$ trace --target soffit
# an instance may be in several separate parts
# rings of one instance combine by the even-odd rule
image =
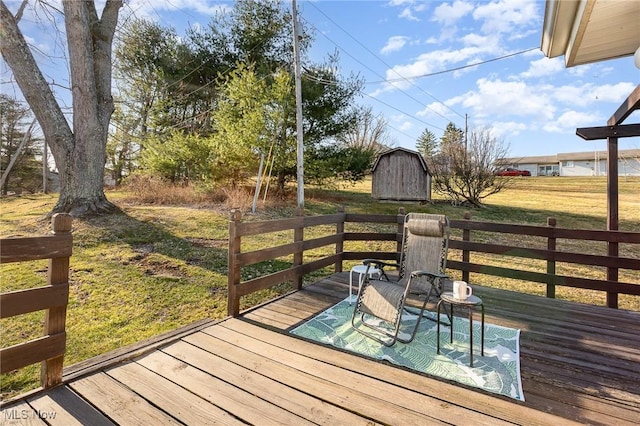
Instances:
[[[565,55],[565,65],[568,67],[632,55],[640,46],[640,1],[636,0],[546,0],[541,48],[545,55],[551,58]]]

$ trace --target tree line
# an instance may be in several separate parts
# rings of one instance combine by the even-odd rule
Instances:
[[[71,124],[64,117],[60,105],[42,74],[18,26],[26,1],[14,15],[0,0],[0,23],[5,29],[0,50],[38,122],[55,160],[60,178],[60,198],[52,212],[64,211],[77,215],[112,211],[116,208],[107,200],[102,187],[105,173],[118,185],[137,175],[150,175],[174,184],[200,185],[206,188],[240,184],[257,175],[260,163],[279,192],[296,177],[296,103],[294,94],[292,16],[279,0],[237,0],[230,11],[213,16],[206,27],[188,29],[185,35],[178,35],[174,29],[151,21],[132,17],[117,27],[122,0],[107,0],[99,17],[93,1],[62,0],[62,9],[66,30],[73,109]],[[340,181],[360,181],[369,171],[377,153],[390,147],[385,120],[357,102],[364,83],[360,75],[341,76],[338,53],[329,54],[322,62],[314,63],[307,56],[314,35],[303,25],[298,41],[302,57],[302,97],[305,182],[325,185]],[[450,184],[464,172],[478,168],[474,151],[479,144],[483,150],[495,145],[493,138],[480,144],[474,134],[470,144],[460,145],[462,132],[450,123],[439,144],[428,129],[417,141],[417,149],[424,154],[434,178],[434,188],[458,201],[466,199],[477,205],[488,189],[501,188],[482,173],[482,188],[469,191],[468,175],[462,183]],[[453,150],[458,149],[463,161],[457,167]]]
[[[291,24],[292,16],[280,1],[268,0],[238,0],[229,13],[215,15],[205,28],[190,28],[184,36],[179,36],[174,29],[146,20],[132,18],[116,28],[122,0],[107,0],[100,16],[93,1],[64,1],[61,8],[66,30],[73,108],[71,124],[65,119],[58,101],[44,78],[18,25],[26,2],[13,14],[0,0],[0,23],[5,30],[0,50],[39,123],[60,174],[61,194],[54,211],[65,211],[78,215],[111,211],[115,208],[104,196],[103,180],[105,169],[118,184],[138,173],[158,175],[169,182],[210,185],[235,185],[256,174],[261,158],[267,161],[269,173],[282,191],[296,173],[296,143]],[[314,37],[304,26],[299,39],[304,64],[302,76],[305,162],[305,181],[313,183],[361,179],[370,167],[376,152],[384,145],[384,121],[356,102],[364,82],[358,75],[340,76],[338,54],[331,54],[321,63],[312,63],[306,56]],[[367,125],[370,133],[359,131]]]
[[[281,192],[296,175],[296,108],[293,75],[293,53],[290,12],[278,1],[237,1],[231,12],[214,16],[206,28],[190,28],[184,37],[179,37],[174,29],[146,20],[134,19],[126,24],[116,44],[114,70],[117,97],[111,137],[107,148],[108,158],[107,165],[117,183],[133,173],[153,173],[171,182],[200,182],[235,185],[257,174],[259,160],[266,160],[267,170]],[[370,112],[356,104],[364,81],[355,74],[345,78],[338,74],[339,58],[335,53],[320,64],[305,60],[302,74],[305,168],[305,182],[320,183],[340,179],[360,180],[368,170],[380,140],[369,140],[363,144],[357,144],[348,138]],[[299,42],[304,55],[314,39],[304,28]]]

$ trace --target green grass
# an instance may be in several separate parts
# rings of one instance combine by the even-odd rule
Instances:
[[[86,359],[205,318],[221,318],[226,315],[227,251],[229,208],[219,204],[206,205],[199,200],[199,206],[139,204],[132,195],[122,191],[107,193],[108,198],[121,207],[123,213],[104,217],[73,221],[74,250],[70,268],[70,298],[67,317],[68,338],[65,365],[70,365]],[[559,227],[595,229],[606,229],[606,178],[534,178],[515,179],[513,188],[486,199],[486,208],[472,210],[472,218],[479,220],[544,225],[548,217],[556,217]],[[305,211],[309,215],[334,213],[341,204],[349,212],[396,214],[401,205],[408,211],[442,213],[459,220],[468,209],[452,206],[436,195],[436,203],[423,205],[374,202],[370,196],[370,180],[360,184],[333,190],[310,188],[305,193]],[[40,194],[0,199],[0,233],[1,237],[42,235],[50,232],[49,222],[43,218],[55,204],[57,196]],[[46,261],[1,265],[0,281],[3,292],[42,285],[46,278]],[[640,232],[640,178],[620,178],[620,230]],[[3,347],[38,337],[42,332],[44,313],[37,313],[1,320]],[[1,376],[2,397],[7,398],[38,386],[39,365]],[[243,220],[252,221],[293,216],[296,202],[295,195],[286,200],[270,201],[255,214],[246,214]],[[243,240],[243,250],[252,250],[291,241],[291,233],[275,233]],[[478,276],[476,283],[543,294],[544,286]],[[559,288],[557,297],[603,304],[603,293]],[[285,258],[243,269],[244,279],[284,268],[290,260]],[[243,298],[241,310],[289,290],[292,286],[286,284]],[[620,295],[620,307],[640,311],[639,297]],[[333,232],[330,226],[305,231],[306,238]],[[368,245],[366,249],[392,250],[394,245],[376,242]],[[329,268],[304,278],[306,283],[331,272]],[[587,267],[569,272],[582,275],[601,274]],[[322,250],[304,253],[306,262],[323,255]],[[640,257],[640,247],[624,248],[626,255]],[[364,243],[350,242],[346,250],[365,250]],[[357,230],[377,231],[382,228],[364,223]],[[621,281],[640,282],[639,276],[620,276]],[[574,248],[585,252],[603,249],[595,246]],[[246,200],[233,200],[246,206]]]

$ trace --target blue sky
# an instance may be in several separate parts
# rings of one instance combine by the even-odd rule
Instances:
[[[562,152],[605,150],[605,141],[587,142],[574,135],[576,127],[602,126],[640,81],[640,70],[634,66],[632,57],[579,66],[565,69],[564,58],[547,59],[540,50],[544,5],[543,0],[494,0],[416,1],[412,0],[358,1],[298,0],[298,11],[305,26],[314,32],[315,41],[308,56],[316,63],[337,50],[340,56],[340,72],[346,76],[354,73],[363,77],[366,83],[359,103],[372,106],[374,114],[383,116],[388,124],[389,143],[414,150],[417,137],[427,128],[440,138],[449,121],[464,129],[466,119],[470,130],[485,129],[508,144],[512,156],[550,155]],[[205,26],[214,12],[229,9],[233,3],[208,0],[127,0],[121,16],[131,13],[175,28],[181,36],[188,25]],[[22,28],[44,52],[60,51],[61,40],[41,31],[44,25],[29,24],[26,14]],[[620,149],[640,148],[640,138],[620,139]],[[60,71],[61,64],[48,60],[45,73],[53,77]],[[11,10],[16,10],[17,1],[7,1]]]

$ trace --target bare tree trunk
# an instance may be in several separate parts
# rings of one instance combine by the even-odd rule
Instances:
[[[111,93],[111,47],[122,0],[106,0],[101,19],[97,16],[94,1],[63,0],[63,6],[69,53],[73,103],[73,131],[69,126],[51,90],[43,76],[14,18],[4,3],[0,0],[0,25],[2,29],[2,42],[0,47],[3,57],[10,67],[21,90],[39,122],[53,155],[60,174],[60,197],[52,212],[67,212],[75,216],[113,211],[117,208],[106,199],[103,188],[103,179],[109,121],[114,108]]]

